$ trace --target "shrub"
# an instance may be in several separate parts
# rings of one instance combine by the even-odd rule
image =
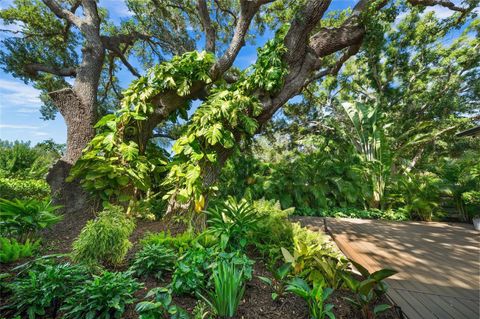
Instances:
[[[84,284],[73,289],[72,295],[67,298],[62,309],[65,313],[65,319],[71,319],[101,319],[120,318],[124,312],[126,305],[131,304],[135,301],[134,293],[141,288],[141,284],[135,280],[130,272],[111,272],[105,271],[99,276],[94,275],[93,279],[87,280]]]
[[[21,241],[34,238],[38,231],[50,227],[62,219],[62,217],[54,212],[62,206],[52,206],[50,201],[27,200],[25,201],[20,200],[8,201],[10,200],[0,199],[0,218],[1,216],[0,226],[1,232],[9,237],[16,237]]]
[[[171,249],[161,245],[162,244],[146,244],[135,256],[135,258],[131,268],[138,276],[150,275],[154,275],[156,279],[160,279],[163,271],[172,271],[176,260],[176,256],[175,252]]]
[[[274,292],[271,294],[272,300],[276,300],[277,298],[282,296],[285,292],[286,285],[286,281],[291,270],[291,263],[285,263],[276,270],[272,271],[273,279],[267,277],[259,276],[258,278],[269,285],[274,289]]]
[[[161,287],[157,287],[150,290],[146,295],[145,299],[150,299],[152,300],[142,301],[136,305],[136,311],[140,314],[139,319],[149,319],[166,318],[170,317],[172,319],[188,319],[189,317],[188,313],[182,308],[172,303],[172,290],[169,288]]]
[[[73,288],[83,283],[88,277],[86,270],[80,266],[66,263],[57,265],[40,265],[32,268],[25,277],[19,277],[8,285],[12,292],[9,302],[8,307],[14,310],[16,315],[31,318],[43,317],[50,318],[56,318],[57,314],[62,303],[71,293]]]
[[[219,239],[219,245],[221,249],[225,249],[229,247],[233,249],[240,248],[245,248],[247,243],[247,239],[251,232],[256,231],[261,218],[256,212],[252,205],[245,200],[238,202],[235,198],[231,197],[222,204],[216,206],[206,212],[207,218],[208,231]]]
[[[123,260],[128,250],[131,246],[131,242],[128,239],[135,227],[134,221],[128,218],[123,211],[123,208],[116,206],[110,206],[100,213],[96,220],[88,221],[86,226],[82,230],[79,236],[73,244],[72,257],[75,262],[82,262],[93,265],[100,263],[104,265],[119,265]]]
[[[389,269],[384,269],[371,273],[364,267],[352,260],[349,260],[355,267],[365,278],[363,281],[355,279],[354,277],[346,273],[343,276],[347,286],[355,295],[355,299],[348,298],[344,298],[352,304],[360,309],[364,319],[374,319],[376,315],[392,307],[386,304],[382,304],[374,306],[379,297],[385,294],[388,288],[386,284],[383,280],[397,273],[397,271]]]
[[[9,200],[17,199],[24,200],[31,199],[44,200],[48,198],[50,194],[50,188],[45,180],[31,179],[24,179],[6,178],[0,178],[0,197]]]
[[[141,244],[144,246],[151,244],[158,244],[175,250],[176,251],[181,253],[187,250],[191,245],[195,238],[193,231],[188,231],[176,236],[171,236],[171,234],[163,231],[162,232],[150,234],[147,234],[144,239],[141,240]]]
[[[0,237],[0,263],[10,263],[23,258],[32,256],[34,252],[38,249],[40,242],[39,240],[31,242],[28,238],[24,244],[18,243],[17,240]]]
[[[245,291],[245,287],[243,269],[236,266],[233,262],[221,261],[216,266],[213,271],[212,280],[213,278],[213,290],[208,293],[208,298],[201,296],[211,307],[216,315],[223,317],[228,317],[230,318],[234,316]]]
[[[309,310],[310,317],[314,319],[323,319],[327,316],[332,319],[336,318],[332,312],[333,306],[332,304],[324,304],[334,290],[330,288],[325,288],[325,283],[322,281],[317,281],[313,283],[313,289],[303,279],[299,278],[295,278],[287,286],[286,290],[293,293],[302,298],[307,302]]]
[[[276,264],[277,260],[281,258],[280,247],[291,247],[293,244],[293,230],[291,222],[288,220],[288,216],[294,211],[294,208],[290,208],[286,210],[281,209],[279,202],[268,201],[264,200],[253,201],[254,208],[261,217],[258,223],[258,227],[257,231],[250,233],[250,241],[254,244],[258,251],[262,254],[264,258],[268,258],[268,261],[271,267]]]
[[[193,293],[198,290],[205,287],[206,282],[208,278],[208,268],[211,263],[213,250],[209,248],[205,248],[199,245],[198,245],[188,250],[184,255],[180,257],[176,264],[171,283],[173,291],[178,294],[187,293]]]

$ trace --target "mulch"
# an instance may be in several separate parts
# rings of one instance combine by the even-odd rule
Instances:
[[[247,283],[244,297],[239,306],[236,318],[247,319],[263,318],[268,319],[308,319],[308,307],[305,301],[296,295],[288,294],[273,301],[271,297],[272,288],[256,277],[263,276],[272,277],[262,259],[249,252],[250,257],[256,260],[253,271],[253,279]],[[72,244],[88,220],[94,216],[83,213],[78,213],[63,219],[50,230],[42,234],[43,254],[62,254],[70,252]],[[185,229],[178,225],[167,225],[161,222],[138,221],[137,226],[130,239],[134,245],[127,255],[127,262],[132,259],[135,253],[139,248],[139,242],[148,232],[153,233],[163,231],[169,231],[173,234],[181,233]],[[334,304],[334,311],[337,319],[361,319],[362,317],[359,311],[351,306],[343,297],[353,297],[350,291],[338,290],[332,294],[328,302]],[[144,287],[134,295],[141,301],[150,289],[159,286],[166,286],[169,281],[168,275],[163,283],[152,277],[142,278]],[[173,302],[191,312],[196,304],[196,298],[189,296],[175,296]],[[376,318],[385,319],[395,319],[400,318],[392,308]],[[0,273],[9,272],[16,266],[27,261],[23,260],[20,262],[7,265],[0,264]],[[129,305],[123,318],[130,319],[138,318],[133,305]],[[117,269],[122,270],[127,269],[127,264]],[[2,296],[3,301],[0,305],[4,303],[6,296]],[[389,303],[386,299],[380,303]]]

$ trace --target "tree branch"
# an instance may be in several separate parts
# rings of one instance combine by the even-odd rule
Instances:
[[[42,0],[46,6],[50,8],[52,11],[58,18],[67,20],[69,23],[73,24],[79,28],[80,28],[83,22],[83,20],[70,11],[65,9],[58,4],[55,0]]]
[[[34,63],[36,64],[28,64],[23,67],[25,71],[33,76],[37,76],[39,72],[43,72],[59,76],[68,77],[68,76],[75,77],[77,72],[75,67],[71,67],[59,68],[57,67],[40,64]]]
[[[235,27],[234,34],[228,48],[222,56],[212,67],[210,71],[210,75],[215,80],[231,67],[240,50],[245,43],[244,39],[249,29],[250,24],[253,18],[258,11],[261,5],[273,1],[271,0],[259,0],[255,1],[247,0],[241,0],[240,5],[240,16]]]
[[[216,33],[211,21],[209,11],[205,0],[198,0],[197,7],[203,29],[205,33],[206,41],[205,50],[211,52],[215,53],[215,47]]]
[[[461,12],[464,13],[468,11],[468,8],[459,7],[454,4],[453,2],[446,0],[407,0],[410,4],[414,5],[431,6],[439,5],[440,6],[445,7],[453,11]]]

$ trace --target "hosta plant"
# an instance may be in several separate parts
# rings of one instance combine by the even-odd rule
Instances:
[[[333,288],[325,288],[325,282],[320,280],[314,282],[312,287],[304,280],[300,278],[294,278],[288,285],[286,288],[286,291],[291,292],[298,296],[302,298],[307,302],[309,310],[310,317],[313,319],[323,319],[327,317],[331,319],[334,319],[335,317],[332,311],[334,305],[330,304],[325,304],[327,300],[333,291]]]
[[[93,279],[88,280],[80,286],[74,288],[71,296],[66,299],[62,309],[65,313],[64,319],[102,319],[121,318],[125,310],[127,305],[134,303],[136,299],[133,294],[143,286],[133,278],[131,272],[110,272],[106,271],[99,276],[94,275]]]
[[[375,305],[378,299],[386,293],[388,287],[383,280],[397,273],[397,271],[390,269],[384,269],[371,273],[364,267],[352,260],[350,261],[355,267],[366,279],[362,280],[355,279],[352,275],[346,273],[343,275],[346,286],[355,294],[355,298],[344,298],[350,302],[350,303],[359,308],[362,314],[364,319],[374,319],[379,314],[391,308],[391,305],[385,304]]]
[[[18,277],[9,284],[9,287],[12,292],[8,306],[15,314],[29,319],[40,318],[56,318],[60,307],[64,301],[69,295],[89,278],[89,274],[83,266],[65,264],[54,265],[50,264],[45,265],[36,264],[24,275]]]
[[[177,257],[175,251],[160,244],[146,244],[135,256],[134,261],[131,268],[138,276],[151,275],[158,279],[160,279],[164,271],[172,271]]]

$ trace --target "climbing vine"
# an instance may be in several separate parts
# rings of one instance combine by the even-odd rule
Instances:
[[[239,140],[252,137],[259,126],[255,119],[263,110],[257,93],[272,94],[281,87],[287,71],[281,57],[286,51],[283,41],[288,25],[279,30],[274,39],[268,41],[264,47],[258,50],[258,59],[252,67],[240,73],[239,79],[233,84],[227,84],[223,81],[211,83],[209,71],[214,62],[214,56],[210,53],[194,51],[175,57],[171,61],[162,63],[149,70],[147,75],[135,81],[123,93],[122,107],[118,112],[104,116],[95,126],[99,133],[88,145],[83,154],[71,171],[70,181],[78,177],[86,190],[98,195],[103,201],[127,201],[133,198],[139,190],[145,192],[151,188],[153,176],[167,173],[162,184],[167,190],[164,199],[173,198],[182,202],[194,203],[195,211],[201,211],[204,206],[206,193],[212,190],[211,185],[204,184],[205,167],[216,165],[219,151],[233,148]],[[196,111],[188,123],[186,133],[176,141],[172,149],[175,155],[169,163],[166,152],[151,143],[144,143],[149,137],[143,136],[145,121],[156,109],[151,99],[166,91],[174,91],[180,96],[187,96],[195,81],[211,85],[208,97]],[[185,117],[189,106],[188,101],[173,117],[181,116]]]
[[[170,170],[163,184],[171,189],[164,197],[165,199],[174,197],[182,202],[193,202],[195,211],[201,212],[205,204],[205,194],[215,189],[204,181],[206,167],[214,167],[218,160],[218,153],[224,150],[233,148],[239,140],[252,137],[259,126],[255,118],[262,112],[262,106],[256,93],[261,92],[265,94],[272,93],[281,87],[287,71],[281,57],[286,51],[283,40],[289,25],[287,25],[278,31],[274,39],[268,41],[264,47],[258,50],[258,59],[251,69],[242,73],[239,80],[233,85],[220,85],[212,91],[208,98],[198,109],[190,120],[186,134],[177,140],[173,147],[175,157],[169,165]]]

